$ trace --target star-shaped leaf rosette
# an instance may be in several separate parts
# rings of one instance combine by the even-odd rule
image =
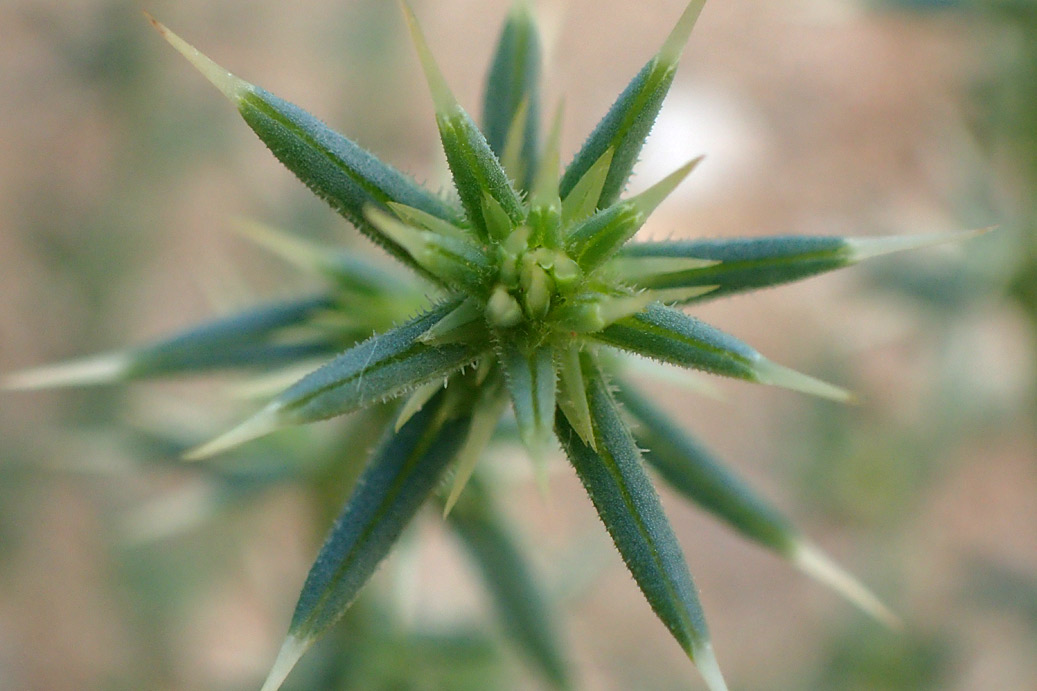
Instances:
[[[677,491],[760,544],[838,590],[881,621],[896,623],[890,612],[628,382],[620,379],[618,363],[631,356],[845,401],[850,395],[834,386],[780,366],[737,339],[687,315],[683,308],[702,301],[797,280],[886,253],[966,237],[962,234],[863,239],[812,236],[635,242],[637,231],[701,160],[697,158],[638,195],[623,199],[624,187],[677,71],[678,60],[705,1],[692,0],[659,50],[630,82],[564,170],[560,166],[561,108],[541,141],[539,36],[529,8],[520,0],[507,17],[488,78],[481,129],[458,103],[435,63],[410,9],[402,5],[435,106],[437,124],[457,197],[432,193],[303,110],[231,74],[152,19],[161,34],[223,92],[273,154],[315,193],[418,278],[391,275],[346,252],[324,249],[253,225],[253,238],[328,279],[330,290],[314,297],[264,306],[213,322],[154,345],[16,374],[7,385],[24,388],[99,382],[227,368],[272,369],[326,361],[278,394],[245,423],[189,454],[202,458],[280,429],[345,415],[374,404],[399,406],[306,578],[283,648],[263,689],[276,690],[306,649],[341,617],[421,506],[432,497],[449,513],[464,514],[461,531],[487,529],[465,496],[486,494],[487,482],[466,486],[509,403],[523,443],[537,465],[557,442],[565,452],[646,600],[714,690],[725,688],[687,564],[646,471],[646,464]],[[557,686],[567,686],[564,666],[535,614],[519,640]],[[508,553],[495,577],[507,581],[518,556]]]

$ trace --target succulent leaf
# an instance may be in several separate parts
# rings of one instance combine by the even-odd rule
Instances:
[[[333,282],[337,286],[349,292],[373,299],[399,292],[401,288],[414,289],[409,275],[398,272],[391,273],[384,268],[362,258],[355,252],[347,252],[340,249],[321,245],[264,224],[249,220],[240,220],[236,228],[243,237],[305,271],[318,274]]]
[[[508,399],[504,393],[502,384],[498,381],[488,385],[482,385],[473,412],[469,433],[464,444],[458,454],[451,488],[443,506],[444,516],[448,516],[471,478],[480,457],[487,447],[496,428]]]
[[[682,50],[704,5],[706,0],[691,0],[661,49],[636,75],[591,134],[562,177],[560,190],[563,201],[584,175],[609,148],[614,152],[598,203],[598,209],[612,205],[623,191],[673,80]]]
[[[715,374],[778,386],[844,402],[853,398],[846,391],[773,363],[741,341],[675,309],[655,303],[636,315],[619,321],[592,335],[598,341],[645,356],[680,366],[703,370]]]
[[[187,457],[193,459],[204,458],[284,427],[305,424],[348,413],[370,404],[386,400],[404,391],[451,373],[474,361],[489,345],[484,343],[458,343],[440,347],[428,345],[421,341],[421,335],[457,308],[459,302],[455,299],[401,326],[371,338],[355,346],[285,390],[254,416],[226,434],[192,451]]]
[[[266,367],[287,364],[333,353],[338,346],[330,339],[313,337],[293,343],[269,341],[277,332],[305,324],[317,314],[335,308],[336,302],[331,296],[322,295],[307,298],[266,304],[194,327],[150,345],[37,368],[9,375],[3,382],[6,389],[33,389],[104,383],[224,369]]]
[[[712,239],[630,243],[624,246],[610,265],[619,277],[636,286],[647,288],[666,288],[707,284],[716,285],[718,289],[698,299],[713,299],[735,293],[788,283],[855,264],[869,258],[946,243],[966,240],[990,231],[986,228],[961,232],[885,237],[852,238],[829,236],[777,236],[753,238]]]
[[[542,458],[551,440],[555,414],[556,386],[552,348],[542,346],[528,353],[515,343],[505,339],[500,345],[500,359],[511,398],[522,441],[536,460]]]
[[[597,451],[584,443],[563,414],[557,415],[556,430],[562,445],[631,573],[654,611],[692,660],[707,659],[706,669],[712,665],[708,631],[695,588],[680,547],[664,514],[657,495],[642,467],[641,454],[608,389],[602,373],[584,357],[584,367]],[[713,689],[726,689],[723,679],[709,680]]]
[[[644,452],[644,458],[672,487],[689,499],[725,521],[744,535],[784,556],[789,556],[800,537],[789,521],[712,456],[709,452],[638,392],[626,381],[616,388],[616,397],[637,423],[633,428],[634,435]]]
[[[487,224],[483,214],[483,196],[487,193],[496,200],[514,223],[519,223],[524,217],[521,201],[499,161],[482,133],[454,97],[434,60],[414,15],[405,1],[400,1],[436,107],[436,117],[442,143],[458,194],[470,223],[483,241],[488,238]]]
[[[537,168],[539,128],[541,52],[539,32],[527,2],[519,1],[513,4],[499,38],[484,92],[483,123],[487,142],[496,155],[504,160],[509,136],[515,130],[519,135],[519,160],[522,164],[517,176],[512,179],[522,188],[527,189],[530,183],[528,178]]]
[[[494,505],[490,493],[476,475],[471,479],[465,492],[449,515],[450,523],[481,572],[486,589],[505,629],[555,688],[570,688],[566,658],[552,613],[528,563],[523,557],[503,517]]]
[[[391,201],[412,206],[444,219],[457,219],[457,212],[444,201],[424,189],[411,178],[378,159],[304,110],[256,86],[234,77],[207,58],[159,23],[152,21],[164,37],[187,58],[235,104],[246,122],[280,161],[317,195],[369,237],[397,258],[427,277],[435,279],[415,264],[398,245],[371,226],[364,216],[364,209],[372,205],[383,208]]]
[[[568,253],[584,271],[590,271],[603,263],[632,238],[659,204],[667,197],[694,168],[701,161],[701,157],[690,162],[669,176],[636,197],[617,203],[597,213],[571,230],[566,239]]]
[[[441,393],[397,432],[388,431],[336,522],[309,572],[293,616],[285,646],[289,653],[287,660],[276,667],[264,687],[265,691],[276,690],[301,654],[341,617],[423,503],[435,488],[446,467],[456,454],[467,433],[470,417],[448,418],[447,394]]]

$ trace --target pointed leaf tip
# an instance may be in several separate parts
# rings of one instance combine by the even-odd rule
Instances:
[[[219,65],[178,36],[157,20],[148,12],[144,11],[145,16],[164,39],[186,58],[215,86],[229,99],[235,103],[239,102],[244,95],[253,90],[253,85],[239,78]]]
[[[693,660],[702,677],[711,691],[724,691],[728,689],[712,646],[709,641],[693,648],[692,655]]]
[[[895,630],[901,630],[903,625],[901,619],[895,614],[865,586],[849,573],[833,561],[817,547],[805,541],[797,543],[790,558],[794,566],[818,581],[828,586],[846,598],[864,612],[889,628]]]
[[[691,0],[659,51],[659,58],[661,62],[668,64],[676,64],[679,59],[703,8],[706,0]]]
[[[647,216],[653,211],[673,192],[704,158],[704,156],[698,156],[631,200],[641,212]]]
[[[127,375],[132,365],[132,358],[125,353],[115,352],[92,357],[29,369],[5,375],[0,382],[0,388],[11,390],[34,390],[72,386],[100,384],[119,381]]]
[[[440,113],[447,113],[457,108],[457,102],[434,58],[429,47],[426,39],[409,4],[406,0],[399,0],[399,4],[409,30],[432,96],[436,111]]]
[[[292,636],[288,636],[280,649],[268,676],[260,691],[278,691],[290,672],[312,644],[313,640],[305,639],[298,639]]]
[[[776,386],[844,403],[857,403],[859,400],[856,395],[849,391],[760,357],[758,361],[754,363],[755,379],[758,383]]]
[[[185,453],[184,460],[192,461],[206,459],[250,441],[266,435],[281,428],[283,423],[279,416],[280,406],[275,403],[271,403],[253,416],[226,433]]]
[[[955,242],[963,242],[995,230],[997,225],[984,228],[953,232],[882,237],[852,238],[845,239],[849,249],[849,261],[853,263],[888,254]]]

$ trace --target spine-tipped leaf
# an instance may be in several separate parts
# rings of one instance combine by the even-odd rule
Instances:
[[[440,394],[397,432],[389,431],[362,475],[309,572],[292,618],[284,651],[264,688],[269,691],[275,690],[304,651],[341,617],[423,503],[437,485],[444,471],[466,437],[468,417],[445,420],[447,395]]]
[[[528,190],[530,177],[537,168],[540,98],[541,46],[538,30],[529,7],[525,2],[516,2],[508,16],[499,39],[485,89],[483,112],[483,123],[487,142],[498,158],[503,158],[509,134],[516,122],[522,125],[520,158],[525,176],[515,182]],[[519,119],[520,110],[525,114]]]
[[[352,348],[291,386],[275,398],[261,411],[238,427],[189,454],[190,458],[203,458],[286,426],[305,424],[348,413],[368,405],[382,401],[437,378],[447,375],[474,361],[488,345],[484,343],[454,343],[438,346],[430,345],[421,340],[422,335],[456,308],[460,301],[454,300],[401,326],[376,336]]]
[[[678,492],[722,519],[744,535],[785,556],[789,556],[800,537],[789,521],[726,468],[707,450],[625,382],[617,391],[617,398],[636,422],[633,430],[640,447],[645,448],[644,458]]]
[[[597,451],[584,442],[561,413],[557,417],[557,431],[560,441],[632,575],[653,609],[688,655],[697,662],[706,661],[704,672],[712,667],[712,656],[705,619],[681,549],[663,511],[657,495],[642,466],[641,454],[600,372],[594,367],[586,367],[588,393]],[[724,689],[723,679],[710,680],[714,689]]]
[[[559,635],[545,597],[502,517],[493,505],[491,496],[475,476],[450,514],[450,523],[459,536],[481,572],[484,583],[506,631],[556,688],[568,688],[568,670]]]
[[[9,388],[44,388],[75,385],[94,384],[222,369],[267,367],[289,364],[334,352],[336,344],[329,339],[313,338],[305,340],[274,342],[270,340],[281,331],[305,324],[316,316],[335,307],[335,299],[329,296],[317,296],[298,300],[272,303],[200,325],[155,343],[133,349],[103,354],[80,360],[37,368],[12,375],[4,381]]]
[[[625,186],[674,78],[681,52],[706,0],[692,0],[687,7],[662,48],[642,69],[629,84],[589,137],[566,171],[561,182],[561,195],[564,200],[583,176],[610,147],[614,152],[609,170],[598,204],[599,208],[607,207],[618,199]]]
[[[506,340],[500,346],[500,360],[504,371],[507,388],[511,398],[522,441],[535,457],[542,457],[551,439],[555,415],[556,385],[552,348],[542,346],[528,353],[514,343]]]
[[[670,194],[702,159],[698,157],[646,191],[630,199],[620,202],[596,214],[571,230],[566,242],[569,254],[585,272],[602,264],[634,236],[657,206]]]
[[[733,473],[665,414],[625,382],[617,391],[617,397],[626,411],[635,420],[634,435],[641,447],[646,449],[644,459],[679,493],[713,514],[747,537],[787,559],[799,569],[837,591],[865,612],[893,629],[899,627],[899,620],[873,593],[814,546],[789,520]]]
[[[759,383],[774,385],[840,401],[851,400],[850,394],[839,388],[771,362],[745,343],[678,310],[655,303],[636,315],[621,320],[592,335],[597,340],[622,349],[668,363]]]
[[[301,108],[231,74],[211,61],[162,25],[152,20],[159,32],[235,104],[243,118],[277,158],[316,194],[368,236],[400,260],[426,275],[397,244],[380,233],[367,222],[362,211],[370,205],[385,209],[388,202],[396,202],[419,208],[443,219],[457,219],[457,212],[446,202],[423,188],[411,178],[382,161]]]
[[[482,241],[488,238],[487,224],[483,212],[484,195],[488,194],[496,200],[515,225],[523,220],[524,214],[521,202],[502,166],[480,130],[454,97],[433,58],[423,35],[412,12],[405,2],[401,2],[416,49],[432,93],[441,140],[454,183],[470,224]]]
[[[786,236],[631,243],[622,248],[610,266],[620,278],[640,287],[658,289],[702,285],[716,285],[717,289],[699,299],[712,299],[734,293],[784,284],[855,264],[868,258],[971,238],[987,231],[983,229],[963,232],[885,237],[851,238],[828,236]]]

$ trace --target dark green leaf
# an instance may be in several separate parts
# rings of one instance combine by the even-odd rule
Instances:
[[[786,556],[790,555],[800,537],[789,521],[713,457],[711,453],[689,436],[685,430],[670,420],[668,416],[625,383],[617,388],[617,398],[636,421],[633,431],[640,447],[645,449],[644,457],[672,487],[686,497],[719,517],[748,537]]]
[[[341,617],[423,503],[436,486],[444,471],[465,438],[469,417],[449,419],[446,392],[438,395],[397,432],[389,429],[331,531],[308,575],[293,615],[285,648],[289,653],[280,657],[273,676],[284,676],[305,649]]]
[[[371,225],[364,215],[365,207],[372,206],[388,211],[387,202],[396,202],[420,209],[440,218],[456,221],[458,214],[447,203],[418,185],[414,180],[380,160],[302,109],[257,87],[241,96],[238,106],[241,115],[277,158],[315,193],[369,237],[403,262],[427,276],[402,248]]]
[[[850,265],[852,257],[849,246],[843,238],[833,237],[786,236],[778,237],[697,240],[665,242],[631,243],[621,249],[616,261],[624,263],[621,275],[630,275],[630,281],[640,287],[657,289],[701,285],[716,285],[717,289],[697,299],[707,300],[733,293],[791,282]],[[706,260],[715,263],[704,266],[694,260]],[[687,268],[679,266],[682,259],[690,260]]]
[[[614,151],[608,175],[598,203],[598,208],[608,207],[618,199],[624,188],[671,85],[676,71],[681,49],[686,41],[704,4],[704,0],[692,0],[659,53],[648,62],[629,84],[589,137],[564,174],[561,183],[561,195],[564,200],[584,175],[610,147]]]
[[[541,48],[537,27],[529,8],[524,2],[515,2],[503,28],[487,80],[483,110],[484,130],[488,144],[499,158],[503,157],[508,133],[525,102],[525,118],[521,156],[526,177],[515,182],[525,189],[529,188],[531,176],[537,169],[538,141],[539,132]]]
[[[554,419],[556,395],[556,384],[552,349],[545,346],[538,347],[531,353],[525,353],[516,343],[505,340],[500,345],[500,359],[505,375],[507,387],[511,397],[521,437],[524,443],[535,456],[542,456],[550,439]]]
[[[539,587],[505,523],[493,505],[491,497],[476,476],[470,479],[465,491],[449,515],[449,519],[482,573],[484,583],[508,633],[537,665],[555,687],[568,688],[567,666],[551,612]]]
[[[611,395],[600,371],[594,366],[588,366],[585,358],[585,374],[597,448],[597,453],[583,441],[561,413],[557,415],[556,428],[560,441],[630,571],[653,609],[688,655],[698,662],[701,655],[704,674],[709,675],[712,660],[708,632],[697,594],[680,547],[664,514],[657,495],[643,469],[640,452]],[[712,679],[715,688],[723,688],[722,680]]]
[[[335,307],[336,300],[329,296],[316,296],[297,300],[271,303],[200,325],[153,344],[38,368],[11,375],[4,383],[9,388],[40,388],[92,384],[219,369],[265,367],[296,362],[332,353],[341,346],[330,339],[313,336],[293,342],[274,342],[270,340],[280,331],[305,324],[318,315]]]
[[[848,401],[851,397],[847,392],[769,361],[752,348],[741,341],[678,310],[654,302],[638,314],[621,320],[592,335],[597,340],[644,356],[681,366],[760,383],[776,385],[836,400]]]
[[[453,343],[440,346],[427,345],[420,336],[459,306],[461,300],[455,299],[401,326],[373,337],[347,351],[319,369],[304,377],[275,398],[254,416],[227,433],[191,452],[187,457],[195,459],[206,457],[287,426],[304,424],[344,414],[384,400],[436,378],[445,376],[474,361],[489,345],[484,343]]]

